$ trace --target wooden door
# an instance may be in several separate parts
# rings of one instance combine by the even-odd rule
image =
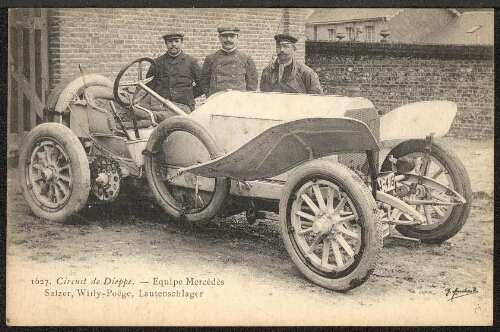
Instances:
[[[9,137],[18,142],[9,142],[9,146],[13,143],[20,147],[25,133],[42,121],[42,114],[49,82],[48,57],[48,9],[36,8],[16,8],[9,9],[8,70],[8,127]]]

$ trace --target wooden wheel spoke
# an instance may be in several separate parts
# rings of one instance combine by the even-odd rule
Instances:
[[[323,249],[322,256],[321,265],[324,266],[328,265],[329,251],[330,246],[329,239],[324,238],[323,241]]]
[[[427,223],[429,225],[433,223],[430,209],[431,207],[427,205],[424,205],[423,207],[423,211],[424,210]]]
[[[43,165],[42,165],[38,163],[34,164],[32,164],[32,167],[37,170],[42,170],[44,169]]]
[[[312,227],[313,223],[313,222],[302,220],[301,221],[301,226]]]
[[[49,184],[45,182],[43,182],[40,186],[40,194],[44,196],[47,196],[47,192],[48,194],[50,187],[49,189]]]
[[[40,152],[42,151],[36,153],[36,154],[40,162],[41,160],[42,164],[42,165],[46,165],[48,163],[47,156],[45,152]]]
[[[67,185],[59,179],[58,179],[56,183],[58,187],[62,192],[65,196],[68,195],[69,191],[69,189]]]
[[[316,249],[320,242],[321,242],[322,238],[321,236],[318,236],[313,242],[310,246],[307,251],[307,254],[309,254],[313,253],[315,249]]]
[[[402,213],[399,209],[395,208],[393,208],[389,216],[388,215],[389,219],[394,220],[398,220],[399,218],[402,214]]]
[[[335,238],[337,241],[343,248],[350,257],[352,257],[354,256],[354,252],[350,246],[345,240],[340,233],[335,236]]]
[[[327,207],[327,211],[330,213],[334,211],[333,202],[333,201],[335,197],[335,193],[334,188],[330,187],[328,187],[327,198],[327,204],[326,202]]]
[[[54,195],[55,197],[55,192],[54,185],[52,184],[48,184],[49,190],[48,188],[47,197],[49,197],[53,202]]]
[[[352,221],[357,219],[357,216],[355,214],[351,214],[351,215],[339,218],[339,222],[343,223],[345,222]]]
[[[337,206],[334,211],[335,214],[340,214],[340,212],[344,207],[347,201],[347,199],[346,195],[343,196],[341,200]]]
[[[42,177],[37,175],[37,176],[36,178],[32,178],[32,181],[35,183],[41,182],[45,182],[45,181]]]
[[[306,228],[299,231],[297,231],[297,235],[304,235],[309,233],[313,231],[312,227],[308,227],[310,228]]]
[[[57,169],[59,173],[62,171],[69,170],[69,165],[67,164],[65,165],[64,165],[60,167]]]
[[[316,184],[312,186],[314,193],[317,200],[318,204],[320,210],[325,211],[326,209],[326,207],[324,199],[318,184]]]
[[[295,214],[306,219],[313,221],[317,218],[316,217],[308,214],[304,212],[299,210],[300,211],[296,211]]]
[[[42,145],[40,149],[44,156],[44,158],[48,163],[49,159],[49,152],[50,146],[48,145]]]
[[[332,240],[330,242],[332,247],[335,259],[336,262],[338,267],[343,267],[344,265],[342,257],[340,250],[336,241]]]
[[[311,209],[314,213],[316,215],[318,215],[320,212],[319,208],[316,205],[307,194],[302,194],[301,197]]]
[[[434,180],[440,176],[443,172],[443,171],[440,167],[439,170],[432,176],[432,180],[433,178]]]
[[[68,164],[67,159],[66,161],[66,156],[63,155],[65,154],[59,153],[57,157],[54,161],[54,165],[58,171],[61,167],[67,166]]]
[[[71,183],[71,178],[67,176],[59,174],[58,176],[59,180],[61,180],[68,183]]]
[[[64,194],[60,188],[60,187],[55,184],[53,184],[54,191],[55,193],[56,203],[58,203],[62,201],[64,196]]]
[[[433,208],[436,213],[437,214],[441,217],[443,217],[445,215],[443,211],[437,206],[433,206]]]
[[[56,150],[54,146],[49,146],[51,147],[46,147],[47,154],[47,158],[48,162],[52,163],[56,162],[57,158],[54,158],[54,155]]]
[[[357,238],[356,239],[359,237],[358,233],[355,232],[346,228],[342,225],[340,225],[337,229],[344,234],[353,238]]]

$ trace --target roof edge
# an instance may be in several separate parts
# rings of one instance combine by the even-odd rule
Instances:
[[[462,14],[457,10],[453,8],[447,8],[448,11],[452,12],[455,16],[460,17]]]
[[[385,18],[388,22],[389,21],[398,15],[406,9],[403,8],[401,9],[400,9],[391,14],[386,16]]]
[[[382,20],[386,18],[385,16],[379,16],[377,17],[363,18],[359,19],[339,20],[333,21],[315,22],[305,23],[306,26],[321,25],[326,25],[343,23],[348,22],[358,22],[371,21],[378,20],[382,19]]]

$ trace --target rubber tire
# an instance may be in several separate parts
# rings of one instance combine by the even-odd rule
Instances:
[[[218,214],[224,206],[230,187],[230,180],[224,177],[216,178],[216,184],[213,196],[207,207],[200,211],[195,213],[185,213],[175,205],[179,205],[166,188],[162,180],[158,178],[154,169],[154,154],[145,156],[145,172],[152,192],[158,203],[168,215],[177,220],[185,220],[189,222],[201,222],[209,220]],[[148,141],[147,150],[152,152],[157,151],[169,135],[176,131],[183,131],[191,134],[200,140],[207,149],[212,159],[216,158],[223,155],[223,150],[219,148],[214,137],[203,127],[195,121],[185,116],[173,116],[161,122],[152,133]]]
[[[357,287],[364,283],[375,270],[383,244],[381,224],[377,216],[377,207],[372,195],[368,188],[356,174],[342,164],[321,160],[314,160],[300,166],[292,172],[285,184],[279,208],[279,215],[282,237],[287,251],[292,260],[303,274],[314,283],[325,288],[336,291],[346,291]],[[291,205],[295,192],[300,186],[311,178],[325,179],[341,186],[356,206],[359,214],[367,217],[361,218],[364,244],[361,252],[362,256],[356,267],[347,275],[337,279],[324,277],[316,273],[305,264],[301,257],[301,253],[296,251],[287,227]]]
[[[67,127],[58,123],[44,123],[33,128],[27,136],[20,154],[20,185],[22,193],[28,205],[36,216],[52,221],[62,222],[85,206],[90,192],[90,168],[86,153],[81,143],[76,135]],[[42,207],[37,204],[37,200],[33,197],[31,189],[28,186],[28,168],[32,153],[38,141],[45,138],[49,138],[56,141],[64,150],[68,156],[73,178],[73,183],[70,198],[60,210],[54,211]]]
[[[396,226],[396,228],[402,235],[413,238],[420,239],[422,243],[435,244],[439,244],[449,239],[457,234],[461,229],[467,220],[470,210],[472,199],[472,192],[469,177],[465,167],[456,155],[450,151],[448,151],[439,143],[433,142],[431,155],[439,161],[443,166],[447,168],[452,179],[455,190],[466,199],[466,203],[460,206],[455,206],[447,220],[442,225],[435,229],[431,230],[419,230],[417,226]],[[381,171],[391,171],[391,164],[387,157],[391,154],[396,159],[415,152],[425,153],[426,140],[421,139],[415,139],[402,142],[391,150],[381,166]]]

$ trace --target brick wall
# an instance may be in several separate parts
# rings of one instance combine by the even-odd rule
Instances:
[[[493,137],[494,125],[494,85],[493,46],[459,46],[371,43],[327,42],[314,42],[308,41],[306,45],[306,63],[317,71],[326,94],[346,94],[348,87],[359,87],[362,95],[368,98],[384,113],[399,106],[412,102],[428,100],[449,100],[458,104],[458,112],[449,135],[476,138]]]
[[[216,30],[221,23],[234,23],[240,27],[239,48],[253,56],[260,74],[275,53],[274,35],[286,29],[299,38],[297,57],[303,62],[305,57],[304,44],[305,37],[304,24],[306,11],[302,9],[265,8],[209,8],[205,9],[183,8],[142,8],[124,9],[88,8],[73,9],[69,8],[50,9],[49,47],[50,51],[50,83],[51,89],[64,78],[73,76],[79,73],[79,63],[86,73],[99,73],[113,80],[123,65],[136,58],[145,56],[156,57],[167,51],[161,36],[168,31],[173,30],[183,31],[185,35],[184,42],[184,51],[197,58],[201,66],[205,57],[220,48]]]

